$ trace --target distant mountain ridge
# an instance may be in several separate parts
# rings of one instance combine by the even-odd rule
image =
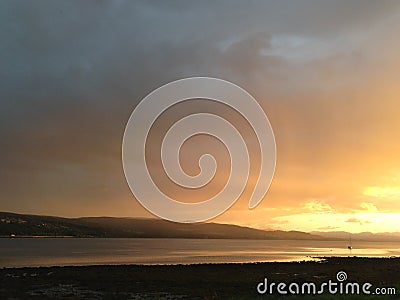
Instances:
[[[189,238],[232,239],[262,239],[281,240],[285,239],[300,240],[316,240],[325,239],[319,236],[298,231],[268,231],[228,224],[207,223],[193,224],[180,224],[158,219],[137,219],[131,218],[97,217],[67,218],[48,216],[43,216],[20,214],[5,212],[0,212],[0,236],[5,237],[15,236],[16,237],[31,237],[35,236],[54,237],[96,237],[119,238]]]
[[[310,233],[327,238],[341,239],[366,241],[383,242],[400,242],[400,232],[393,232],[375,233],[367,232],[355,233],[351,233],[343,231],[334,231],[328,232],[314,231]]]
[[[0,237],[8,237],[12,236],[19,237],[93,237],[116,238],[171,238],[248,239],[283,240],[340,240],[349,241],[350,237],[353,241],[400,242],[400,232],[380,233],[375,234],[368,232],[353,234],[344,231],[328,232],[315,231],[308,233],[297,231],[263,230],[228,224],[209,223],[189,224],[175,223],[159,219],[102,217],[65,218],[61,217],[20,214],[5,212],[0,212]]]

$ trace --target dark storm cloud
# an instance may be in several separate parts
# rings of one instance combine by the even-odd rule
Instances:
[[[102,186],[113,186],[112,191],[126,190],[120,168],[120,146],[125,123],[135,105],[151,90],[174,79],[190,76],[216,76],[241,84],[256,94],[263,94],[268,87],[276,87],[276,82],[282,79],[295,81],[299,72],[284,55],[264,55],[263,51],[271,48],[273,38],[281,35],[328,40],[343,34],[352,35],[396,12],[398,1],[270,1],[208,1],[76,1],[1,1],[0,6],[0,136],[1,143],[0,156],[2,187],[2,199],[17,199],[32,211],[27,199],[40,202],[42,198],[76,198],[76,192],[89,200],[113,196],[107,193],[87,192]],[[14,200],[7,200],[3,207],[12,211]]]

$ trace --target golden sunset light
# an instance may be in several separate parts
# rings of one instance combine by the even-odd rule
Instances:
[[[400,299],[400,162],[400,0],[254,0],[250,1],[228,0],[105,0],[0,0],[0,299],[145,299],[213,299],[218,300],[277,299]]]
[[[313,13],[301,7],[301,16],[292,17],[292,8],[277,7],[265,16],[250,7],[243,12],[243,27],[228,18],[226,26],[219,26],[219,7],[211,14],[216,30],[213,34],[194,25],[184,28],[157,7],[149,8],[166,27],[161,28],[149,20],[127,18],[122,5],[113,7],[99,14],[115,13],[133,24],[127,30],[120,22],[90,27],[76,34],[76,43],[79,54],[68,50],[69,28],[63,23],[57,25],[57,33],[53,33],[45,20],[33,14],[29,8],[13,8],[13,14],[26,14],[35,26],[10,25],[8,44],[3,45],[3,70],[9,70],[1,88],[3,101],[1,138],[2,180],[2,211],[67,216],[98,216],[155,217],[140,205],[127,186],[121,163],[122,138],[126,123],[136,104],[154,89],[174,80],[186,77],[204,75],[228,80],[247,90],[259,103],[270,121],[276,140],[276,170],[270,189],[259,206],[249,211],[248,203],[257,179],[260,157],[252,131],[239,113],[210,101],[199,101],[169,108],[151,129],[148,145],[148,166],[154,180],[169,197],[188,203],[200,202],[218,194],[229,178],[230,163],[229,155],[221,142],[209,137],[193,137],[184,143],[179,158],[183,171],[192,176],[200,173],[199,158],[207,152],[215,156],[217,170],[212,182],[200,189],[186,189],[178,186],[165,175],[159,152],[162,139],[172,123],[188,114],[201,112],[216,113],[234,124],[247,140],[252,162],[250,176],[243,194],[230,210],[209,221],[244,225],[258,228],[311,231],[386,232],[398,231],[400,227],[400,186],[397,180],[400,168],[400,111],[398,75],[400,64],[400,43],[397,37],[399,22],[397,5],[367,6],[363,10],[351,9],[353,16],[334,17],[324,6],[313,6]],[[27,38],[25,47],[20,47],[12,37],[22,30],[38,37],[35,41]],[[98,32],[105,32],[109,40],[107,51],[100,47],[86,48],[89,39],[92,45],[105,45]],[[317,23],[310,24],[308,14],[322,15]],[[286,16],[281,21],[273,17],[276,13]],[[49,45],[46,51],[39,51],[40,45]],[[174,38],[165,37],[164,29],[172,34]],[[111,34],[108,28],[114,28],[118,35]],[[136,28],[148,28],[150,33]],[[232,182],[242,183],[233,177]]]
[[[383,199],[390,199],[399,200],[400,198],[400,186],[378,187],[380,186],[373,186],[369,187],[366,187],[363,194],[369,197],[373,197]]]

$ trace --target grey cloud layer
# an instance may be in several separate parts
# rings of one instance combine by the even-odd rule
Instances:
[[[2,143],[0,154],[2,189],[1,199],[17,198],[31,210],[28,199],[57,198],[68,199],[78,193],[91,199],[106,198],[112,194],[100,195],[86,191],[101,186],[114,186],[110,189],[115,192],[126,189],[120,173],[120,143],[125,123],[136,103],[151,90],[174,79],[190,76],[215,76],[239,83],[257,96],[267,93],[285,95],[292,89],[298,91],[304,80],[301,76],[304,65],[291,62],[283,55],[284,50],[296,51],[297,42],[314,40],[330,41],[343,36],[346,41],[399,12],[397,1],[247,1],[196,2],[191,1],[1,1],[0,6],[0,136]],[[347,55],[344,46],[322,48],[323,56]],[[267,107],[283,105],[270,100],[261,99]],[[326,63],[324,56],[322,61],[308,61],[314,70],[316,64]],[[12,210],[14,204],[7,200],[5,208]],[[298,106],[298,111],[306,110],[311,104]],[[283,46],[274,44],[282,38]],[[293,84],[286,92],[287,83]],[[51,186],[45,184],[51,178]],[[24,190],[15,191],[23,186]]]

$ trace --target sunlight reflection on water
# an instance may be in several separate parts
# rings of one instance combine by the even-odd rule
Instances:
[[[281,261],[293,261],[310,260],[317,256],[373,256],[377,257],[400,256],[400,243],[384,242],[353,242],[353,250],[348,250],[346,241],[311,241],[277,240],[248,240],[186,239],[93,239],[60,238],[56,239],[50,238],[42,239],[38,238],[10,239],[2,238],[0,242],[0,267],[44,266],[63,265],[125,264],[182,264],[205,263],[235,263]]]

